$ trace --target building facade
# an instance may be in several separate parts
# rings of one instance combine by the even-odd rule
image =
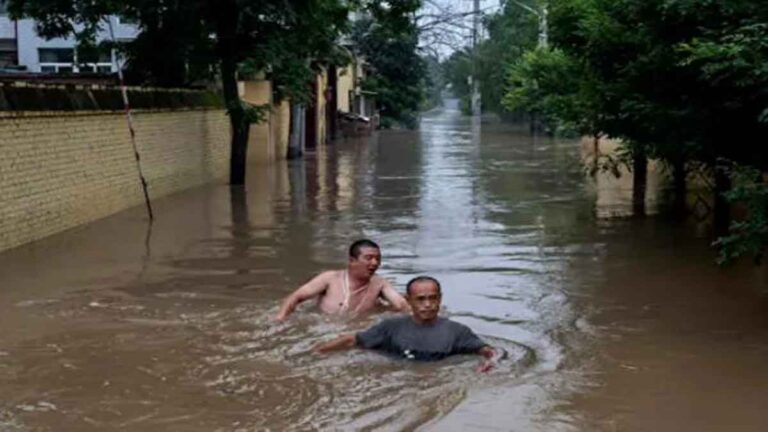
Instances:
[[[78,56],[75,39],[71,37],[65,38],[56,38],[48,40],[38,35],[35,28],[35,21],[30,19],[13,20],[8,16],[5,1],[0,0],[0,69],[16,69],[29,72],[53,74],[62,73],[112,73],[117,72],[114,52],[109,55],[103,55],[98,58],[82,58]],[[114,31],[114,37],[117,42],[130,40],[136,37],[138,30],[135,25],[125,22],[118,17],[110,17],[99,35],[99,40],[111,40],[110,25]]]

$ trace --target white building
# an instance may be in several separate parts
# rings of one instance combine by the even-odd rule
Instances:
[[[79,58],[75,49],[76,43],[74,38],[58,38],[47,40],[39,36],[35,29],[35,21],[30,19],[12,20],[8,17],[4,0],[0,0],[0,69],[7,68],[20,68],[29,72],[60,73],[97,72],[105,73],[116,72],[113,59],[114,54],[96,59],[87,59]],[[130,40],[136,37],[138,30],[135,26],[121,21],[119,17],[110,17],[116,40],[121,41]],[[108,25],[106,21],[99,35],[100,40],[107,40],[111,39]]]

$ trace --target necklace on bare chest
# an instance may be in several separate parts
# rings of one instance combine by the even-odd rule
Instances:
[[[369,286],[370,282],[364,284],[359,287],[354,289],[354,293],[350,288],[350,283],[348,271],[344,270],[342,275],[343,279],[342,286],[343,295],[342,302],[339,304],[341,312],[345,312],[349,309],[350,305],[351,298],[353,294],[358,294],[364,291]],[[361,303],[359,303],[355,310],[356,311]]]

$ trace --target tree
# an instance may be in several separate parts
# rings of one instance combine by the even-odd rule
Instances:
[[[440,105],[442,102],[442,92],[446,85],[445,77],[440,62],[439,58],[432,55],[427,55],[422,57],[426,70],[425,85],[426,99],[422,105],[422,110],[428,110]]]
[[[409,128],[416,128],[419,110],[425,98],[426,65],[417,52],[418,42],[418,34],[416,26],[411,17],[420,6],[419,0],[399,0],[387,2],[387,7],[374,6],[370,8],[370,15],[354,23],[351,36],[355,53],[364,58],[373,72],[362,81],[362,89],[375,93],[380,107],[383,127],[390,127],[398,123]]]
[[[746,203],[747,217],[730,225],[731,234],[718,241],[723,258],[749,252],[756,254],[766,246],[765,184],[757,172],[768,170],[768,149],[761,144],[768,138],[768,61],[768,11],[755,1],[641,0],[556,0],[552,2],[551,42],[580,65],[574,73],[597,83],[597,91],[591,93],[602,115],[594,118],[597,131],[624,140],[634,158],[636,185],[644,181],[637,178],[637,170],[644,168],[646,156],[661,159],[673,167],[677,203],[684,199],[687,161],[696,161],[709,166],[714,171],[715,233],[722,236],[729,227],[729,201]],[[547,63],[534,55],[510,71],[511,79],[527,89],[513,89],[508,96],[508,103],[551,109],[562,118],[558,103],[562,88],[544,78],[563,68],[561,63]],[[535,64],[555,70],[533,70]],[[739,187],[728,193],[734,179]],[[584,121],[591,110],[584,110]]]
[[[169,2],[161,0],[129,0],[122,2],[103,0],[62,2],[55,0],[11,0],[9,9],[15,17],[30,17],[36,19],[39,33],[46,37],[76,36],[81,45],[95,47],[107,17],[114,15],[137,19],[140,34],[136,40],[128,43],[126,48],[134,78],[154,85],[185,86],[198,77],[198,71],[210,71],[212,66],[217,65],[224,98],[232,129],[230,184],[244,184],[249,125],[258,120],[263,110],[248,105],[239,98],[237,84],[239,68],[248,62],[252,68],[267,70],[267,66],[275,64],[285,78],[280,87],[283,92],[294,97],[301,95],[312,72],[310,60],[326,57],[346,25],[350,4],[342,0],[307,0],[299,1],[277,0],[190,0]]]
[[[484,17],[483,24],[488,36],[478,44],[475,50],[465,47],[456,50],[443,63],[446,76],[452,87],[454,94],[461,99],[463,109],[468,113],[470,89],[468,81],[473,72],[473,63],[477,64],[477,79],[479,79],[483,110],[489,112],[503,113],[502,98],[507,66],[520,58],[522,54],[536,46],[538,21],[537,17],[531,13],[525,3],[506,2],[500,11]]]
[[[501,113],[504,109],[502,102],[504,94],[502,90],[505,86],[507,65],[514,63],[526,52],[535,48],[537,43],[538,25],[538,17],[519,5],[528,6],[521,2],[507,1],[500,12],[486,17],[483,22],[488,36],[477,48],[478,76],[482,100],[483,111]],[[533,2],[530,7],[531,11],[537,6]]]
[[[469,97],[471,90],[468,79],[472,73],[472,62],[471,51],[467,49],[461,49],[453,52],[442,64],[447,83],[450,84],[452,94],[461,100],[461,105],[462,111],[466,114],[470,114],[470,104]]]
[[[729,224],[727,235],[722,235],[715,243],[720,252],[719,262],[724,265],[743,255],[751,255],[757,264],[761,262],[768,244],[768,186],[762,174],[768,169],[768,154],[764,146],[768,132],[768,42],[768,12],[763,8],[750,10],[739,20],[731,20],[729,24],[715,29],[708,29],[701,37],[680,45],[680,50],[684,57],[683,63],[699,71],[700,79],[717,89],[723,105],[742,114],[740,120],[747,122],[746,126],[755,136],[728,156],[739,162],[729,166],[720,175],[727,176],[735,187],[722,197],[729,202],[739,204],[745,209],[744,217]]]

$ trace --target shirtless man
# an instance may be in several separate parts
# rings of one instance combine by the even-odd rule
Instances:
[[[349,258],[347,269],[323,272],[295,291],[284,300],[276,319],[283,322],[294,310],[299,303],[314,297],[318,297],[318,305],[323,312],[329,314],[354,314],[367,312],[373,310],[377,306],[379,298],[387,300],[395,310],[404,311],[409,310],[408,302],[393,288],[387,280],[375,275],[381,261],[380,247],[372,241],[364,239],[354,242],[349,249]]]

